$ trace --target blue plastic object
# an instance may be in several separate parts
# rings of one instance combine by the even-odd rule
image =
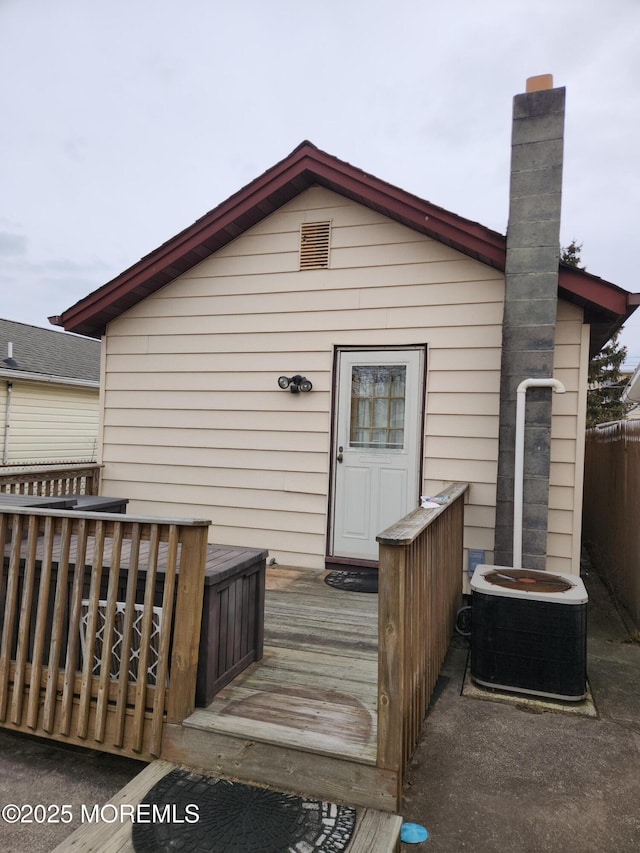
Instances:
[[[415,844],[424,842],[428,837],[428,832],[425,827],[414,823],[403,823],[401,829],[401,841],[404,843]]]
[[[468,572],[469,580],[473,575],[474,571],[477,566],[485,563],[485,551],[480,549],[468,549]]]

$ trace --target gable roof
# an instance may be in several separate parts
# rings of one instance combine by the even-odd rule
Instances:
[[[383,181],[319,149],[305,140],[289,155],[229,198],[115,278],[69,308],[62,315],[49,318],[50,322],[77,333],[96,337],[102,335],[110,321],[206,258],[272,213],[313,184],[325,187],[502,271],[505,267],[506,237],[477,223],[459,216]],[[559,272],[559,295],[585,309],[585,320],[592,324],[592,350],[596,351],[624,322],[637,306],[639,299],[613,284],[576,268],[561,264]]]
[[[6,378],[14,377],[37,379],[41,377],[50,381],[54,377],[64,383],[99,385],[100,369],[100,343],[95,340],[0,318],[0,375]],[[8,358],[8,343],[12,343],[12,362]]]

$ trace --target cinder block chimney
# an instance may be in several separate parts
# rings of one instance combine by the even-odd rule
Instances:
[[[554,88],[551,74],[528,79],[525,93],[514,97],[513,113],[509,219],[507,237],[500,401],[500,424],[494,564],[512,566],[515,419],[516,415],[516,388],[526,378],[552,377],[557,306],[565,96],[565,88]],[[523,500],[523,567],[546,569],[551,425],[551,389],[533,387],[527,395]]]

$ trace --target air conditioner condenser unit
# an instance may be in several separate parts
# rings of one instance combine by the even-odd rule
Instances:
[[[471,677],[477,684],[487,687],[569,701],[578,701],[586,698],[586,628],[588,595],[581,579],[572,575],[495,566],[481,565],[476,568],[472,576]]]

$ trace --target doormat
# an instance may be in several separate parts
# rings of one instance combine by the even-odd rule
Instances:
[[[167,853],[179,850],[185,853],[340,853],[348,848],[356,819],[355,809],[330,803],[317,801],[175,769],[158,782],[141,802],[150,806],[158,820],[149,823],[135,822],[132,828],[132,843],[136,853]]]
[[[331,572],[324,578],[325,583],[337,589],[354,592],[373,593],[378,593],[378,571],[374,569],[365,569],[357,571],[335,571]]]

